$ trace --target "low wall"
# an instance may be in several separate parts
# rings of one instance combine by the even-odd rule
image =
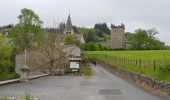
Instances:
[[[0,86],[3,85],[5,85],[15,83],[19,83],[20,82],[20,78],[16,79],[8,80],[4,81],[0,81]],[[43,77],[50,75],[48,74],[44,74],[42,75],[38,75],[30,77],[29,76],[29,80],[31,80]]]
[[[134,82],[141,85],[143,87],[148,89],[152,89],[152,90],[156,91],[156,93],[168,95],[170,96],[170,82],[167,82],[157,81],[154,79],[140,74],[133,72],[122,69],[118,68],[120,67],[113,66],[109,64],[102,62],[98,62],[101,66],[102,64],[101,68],[102,67],[108,71],[116,75],[126,79]]]

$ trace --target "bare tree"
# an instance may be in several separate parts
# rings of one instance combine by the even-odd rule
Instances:
[[[57,32],[57,33],[50,35],[47,39],[46,44],[44,44],[44,46],[39,47],[34,50],[29,50],[27,54],[28,54],[27,59],[27,63],[26,61],[27,66],[32,70],[29,71],[33,71],[38,70],[44,73],[49,73],[51,75],[56,73],[61,70],[65,71],[69,69],[69,56],[73,54],[72,53],[75,48],[70,45],[63,45],[62,40],[63,37],[62,36],[60,32]]]

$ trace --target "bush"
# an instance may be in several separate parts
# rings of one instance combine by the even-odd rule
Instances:
[[[19,78],[20,76],[20,75],[14,72],[12,73],[7,72],[9,73],[5,72],[2,72],[4,73],[0,73],[0,81],[2,81],[12,79]]]
[[[91,67],[86,67],[88,68],[83,69],[82,74],[84,74],[86,76],[92,76],[93,74]]]
[[[6,97],[2,97],[4,98],[0,98],[0,100],[10,100]]]
[[[13,67],[12,69],[13,65],[12,61],[8,60],[2,60],[4,59],[0,60],[0,73],[5,72],[12,72],[12,71]],[[14,70],[13,69],[13,71],[14,71]]]
[[[15,73],[14,60],[12,58],[14,55],[14,51],[13,46],[10,42],[10,39],[9,38],[5,38],[0,36],[0,81],[2,80],[6,80],[16,78],[20,77],[19,76],[19,75]]]
[[[32,97],[30,94],[25,94],[24,100],[31,100],[31,96]]]
[[[69,45],[70,44],[74,44],[75,43],[75,39],[74,39],[73,35],[69,34],[64,37],[64,42]]]
[[[81,49],[87,51],[99,51],[103,49],[102,45],[98,43],[93,42],[89,42],[81,45]]]

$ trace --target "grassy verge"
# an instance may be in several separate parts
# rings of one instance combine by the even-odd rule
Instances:
[[[25,94],[25,96],[22,98],[22,100],[40,100],[37,98],[36,99],[33,96],[29,94]],[[0,100],[18,100],[18,99],[9,99],[9,97],[2,97],[2,98],[0,98]],[[19,99],[19,100],[21,100]]]
[[[19,75],[15,73],[11,73],[3,72],[4,73],[0,73],[0,81],[2,81],[12,79],[19,78]]]
[[[93,52],[89,51],[91,52],[85,52],[85,53],[89,59],[91,59],[104,62],[110,64],[114,66],[117,66],[123,69],[131,71],[148,76],[153,78],[157,80],[163,81],[167,81],[170,82],[170,70],[167,68],[170,68],[170,64],[165,65],[165,64],[160,65],[155,68],[153,66],[149,66],[150,65],[154,65],[154,63],[152,64],[148,64],[148,66],[145,65],[146,64],[141,64],[139,65],[140,62],[139,62],[136,64],[135,62],[131,62],[133,58],[139,58],[143,60],[149,60],[158,59],[163,60],[163,58],[161,59],[161,57],[157,57],[157,55],[161,55],[160,54],[161,51],[143,51],[111,51],[101,51]],[[164,69],[164,66],[167,66],[166,70],[161,70]],[[144,53],[142,54],[146,56],[143,56],[141,58],[142,53]],[[169,53],[170,51],[164,51],[168,53]],[[155,52],[159,52],[159,53],[159,54],[155,53]],[[126,62],[124,58],[125,58],[127,59]],[[129,60],[129,58],[130,58],[132,59]],[[118,58],[115,57],[119,56],[118,57]],[[128,53],[131,52],[130,54]],[[141,53],[140,53],[138,52],[142,52]],[[120,58],[122,57],[123,59]],[[134,54],[132,53],[134,52]],[[123,55],[124,53],[124,57]],[[146,55],[147,53],[147,57]],[[166,54],[168,55],[170,54]],[[154,56],[156,57],[153,57]],[[168,57],[169,59],[169,56]]]
[[[91,68],[92,67],[88,67],[82,70],[82,74],[86,76],[92,76],[93,74],[93,72]]]

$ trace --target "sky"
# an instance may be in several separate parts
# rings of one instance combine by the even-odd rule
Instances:
[[[87,27],[92,28],[95,24],[100,22],[101,23],[105,22],[108,24],[109,28],[111,24],[120,25],[118,24],[124,23],[126,28],[126,32],[133,32],[137,29],[141,28],[146,29],[155,28],[159,33],[159,34],[155,36],[157,37],[162,41],[166,43],[166,45],[170,45],[170,0],[0,0],[0,26],[10,24],[14,24],[18,23],[18,21],[17,17],[20,13],[21,8],[27,8],[32,9],[35,13],[39,15],[41,20],[44,22],[44,27],[54,27],[53,23],[59,24],[61,22],[66,22],[69,12],[70,12],[73,25],[75,25],[79,27]]]

